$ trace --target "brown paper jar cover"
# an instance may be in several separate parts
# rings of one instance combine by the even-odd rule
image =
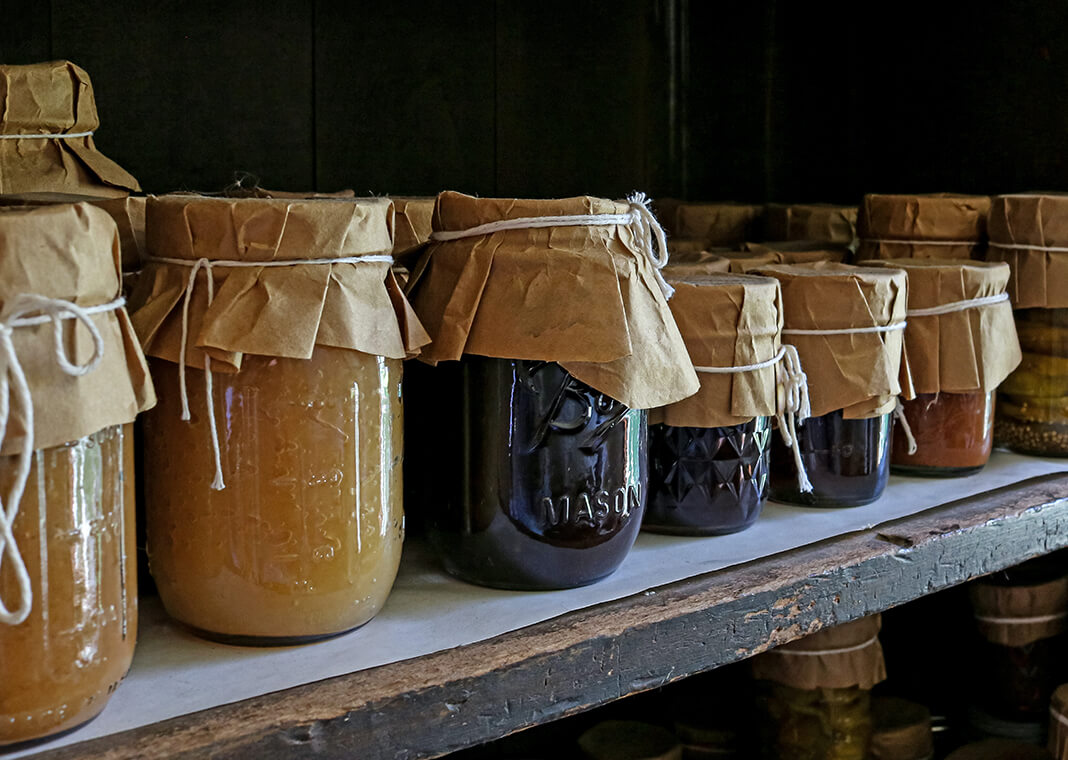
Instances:
[[[1068,684],[1063,684],[1056,689],[1051,698],[1048,749],[1054,760],[1068,760]]]
[[[589,760],[682,760],[682,747],[677,738],[668,730],[659,726],[635,721],[608,720],[597,724],[580,735],[578,741],[583,757]]]
[[[775,277],[781,283],[784,312],[784,342],[795,345],[808,380],[812,417],[818,417],[841,408],[846,419],[864,419],[888,413],[895,409],[898,394],[910,399],[913,394],[907,362],[903,360],[903,329],[878,333],[858,333],[835,335],[800,335],[787,333],[789,329],[818,330],[864,328],[905,323],[907,303],[907,274],[901,269],[859,267],[831,262],[820,262],[815,264],[770,265],[757,269],[753,273]]]
[[[1005,586],[979,582],[971,584],[969,592],[978,631],[990,642],[1004,646],[1019,647],[1044,639],[1056,636],[1068,630],[1068,576],[1041,584]]]
[[[832,247],[825,243],[817,243],[810,241],[782,241],[784,242],[759,243],[747,242],[742,247],[743,251],[721,254],[730,260],[731,271],[739,273],[749,272],[769,264],[798,264],[822,262],[845,262],[849,256],[849,250],[843,247],[839,248]]]
[[[395,228],[393,256],[403,261],[427,242],[432,231],[433,215],[436,197],[391,197],[395,208]]]
[[[136,179],[97,150],[92,136],[65,139],[61,138],[0,139],[0,194],[28,199],[73,200],[94,197],[120,197],[140,189]],[[0,66],[0,134],[57,134],[95,131],[100,125],[90,76],[81,68],[66,60],[21,66]]]
[[[854,206],[847,206],[821,203],[801,204],[773,204],[766,205],[764,212],[764,239],[787,241],[799,240],[832,242],[849,246],[854,242],[856,235],[858,208]]]
[[[673,254],[663,271],[664,276],[668,278],[684,278],[690,276],[701,276],[730,273],[731,267],[731,260],[721,255],[709,252],[700,252],[702,253],[676,258]]]
[[[104,340],[100,362],[93,371],[72,378],[56,364],[52,324],[16,328],[11,333],[15,351],[26,375],[34,407],[34,444],[37,449],[49,448],[96,433],[106,427],[132,422],[138,413],[155,405],[155,396],[144,357],[124,307],[90,316]],[[84,203],[26,207],[0,207],[0,312],[21,294],[33,294],[70,301],[83,308],[110,303],[120,296],[119,247],[116,226],[105,212]],[[85,364],[93,354],[93,343],[88,331],[73,319],[62,320],[72,359],[76,364]],[[21,410],[14,406],[0,455],[17,453],[26,432]]]
[[[308,360],[317,344],[392,358],[411,357],[429,339],[396,282],[387,261],[377,262],[310,264],[277,267],[213,268],[215,297],[209,307],[205,272],[198,273],[189,312],[189,337],[186,361],[191,367],[204,367],[204,350],[210,351],[213,370],[240,370],[243,353]],[[386,255],[392,250],[393,208],[389,200],[220,198],[186,195],[150,197],[147,208],[147,249],[150,256],[131,299],[131,318],[147,354],[178,363],[182,345],[182,305],[190,273],[188,266],[156,262],[152,258],[227,260],[256,262]]]
[[[124,275],[139,271],[142,267],[145,253],[145,220],[147,199],[142,196],[129,196],[125,197],[92,201],[92,204],[106,211],[116,223],[120,239],[122,271]]]
[[[754,678],[771,681],[795,688],[808,690],[822,688],[858,688],[869,689],[886,679],[885,661],[878,635],[881,628],[881,616],[877,614],[816,632],[803,638],[754,657],[751,663]]]
[[[992,202],[989,219],[990,246],[987,255],[988,260],[1009,262],[1012,272],[1008,288],[1014,308],[1068,308],[1068,194],[1021,194],[998,196]],[[1067,250],[1051,251],[1043,248],[1062,248]]]
[[[987,392],[994,391],[1020,362],[1022,357],[1010,302],[1003,302],[941,315],[925,316],[909,315],[905,333],[905,349],[914,387],[917,394]],[[1005,292],[1010,273],[1007,264],[966,260],[918,259],[900,259],[859,262],[863,266],[881,266],[902,269],[908,273],[908,310],[928,309],[956,302],[998,295]]]
[[[707,276],[667,277],[676,292],[669,304],[694,365],[723,367],[752,365],[774,358],[780,348],[780,333],[782,325],[782,306],[778,282],[771,278],[724,274]],[[776,369],[774,365],[759,370],[728,374],[698,373],[700,389],[695,395],[650,413],[650,422],[658,422],[677,427],[713,428],[745,423],[756,417],[774,415],[776,408]]]
[[[668,234],[669,248],[673,251],[680,241],[690,241],[692,245],[707,247],[735,247],[754,237],[764,210],[762,205],[730,202],[687,202],[674,199],[660,199],[655,204],[658,218]]]
[[[930,711],[920,704],[896,697],[876,697],[871,700],[873,728],[869,753],[871,760],[928,760],[934,756],[934,750]]]
[[[986,237],[986,219],[990,206],[990,197],[940,193],[924,195],[896,195],[870,194],[865,196],[860,208],[858,222],[859,246],[857,252],[857,260],[877,258],[940,258],[963,259],[974,258],[981,253]]]
[[[473,354],[492,357],[556,362],[580,381],[634,409],[663,406],[694,394],[700,387],[682,339],[647,256],[632,228],[624,225],[593,225],[508,230],[429,245],[413,273],[409,289],[416,311],[433,340],[419,358],[432,364]],[[546,216],[627,214],[630,207],[624,203],[588,197],[553,200],[484,199],[447,191],[438,197],[434,221],[435,230],[459,231],[500,220]]]

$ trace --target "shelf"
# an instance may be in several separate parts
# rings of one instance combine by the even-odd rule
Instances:
[[[617,577],[587,589],[543,594],[521,594],[480,589],[444,578],[418,554],[407,555],[397,589],[381,616],[359,632],[308,647],[269,650],[229,647],[196,640],[165,622],[158,608],[148,604],[135,668],[97,723],[29,754],[40,759],[114,760],[139,757],[212,758],[431,758],[737,661],[823,627],[868,615],[1068,545],[1068,461],[1040,460],[997,454],[985,473],[958,481],[895,478],[877,505],[847,510],[810,510],[772,505],[754,528],[735,536],[695,539],[643,536]],[[153,702],[192,704],[195,697],[211,708],[118,730],[139,709],[149,716]],[[455,620],[465,620],[468,639],[457,644]],[[280,677],[291,688],[272,688]]]

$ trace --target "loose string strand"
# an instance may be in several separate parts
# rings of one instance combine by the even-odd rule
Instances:
[[[73,133],[49,133],[27,134],[0,134],[0,139],[69,139],[89,137],[93,135],[93,130]]]
[[[878,634],[869,639],[856,645],[845,647],[831,649],[817,650],[801,650],[780,648],[772,651],[773,653],[786,656],[817,656],[843,654],[865,649],[873,645],[878,642]]]
[[[14,535],[14,526],[29,477],[35,448],[34,435],[34,410],[32,396],[24,369],[17,355],[13,339],[15,329],[45,324],[51,320],[53,327],[54,356],[61,371],[70,376],[82,376],[94,370],[103,357],[103,338],[91,316],[121,308],[125,302],[122,298],[94,307],[81,307],[69,301],[32,294],[22,294],[11,300],[0,320],[0,443],[5,439],[12,410],[12,394],[22,410],[25,430],[17,456],[15,478],[0,506],[0,564],[6,559],[11,562],[19,595],[18,607],[12,608],[0,597],[0,623],[17,626],[26,620],[32,608],[33,596],[30,576]],[[93,354],[85,364],[79,364],[67,353],[62,328],[62,320],[74,319],[83,324],[89,332],[94,346]],[[42,312],[37,316],[26,316],[35,312]]]

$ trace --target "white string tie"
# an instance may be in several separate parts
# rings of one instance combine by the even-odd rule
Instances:
[[[1051,252],[1068,252],[1068,247],[1058,246],[1048,246],[1036,245],[1025,243],[1002,243],[989,241],[988,246],[996,248],[1007,249],[1024,249]]]
[[[1068,716],[1063,715],[1060,713],[1051,705],[1049,709],[1052,717],[1057,721],[1065,725],[1068,725]]]
[[[792,451],[797,472],[799,490],[803,493],[810,493],[813,489],[802,458],[796,427],[811,415],[807,376],[802,369],[798,352],[793,345],[783,344],[777,354],[768,360],[754,364],[728,367],[716,367],[694,366],[695,372],[713,374],[740,373],[759,370],[776,365],[776,417],[784,444]]]
[[[860,644],[840,648],[816,650],[777,649],[772,651],[777,654],[788,656],[817,656],[843,654],[862,650],[867,648],[878,642],[878,634]]]
[[[1009,301],[1009,293],[1002,293],[994,295],[952,302],[933,307],[920,309],[911,309],[907,311],[907,317],[920,317],[935,316],[964,311],[968,309],[985,307]]]
[[[902,322],[894,323],[888,325],[853,328],[827,329],[796,329],[790,328],[781,330],[783,335],[807,335],[818,336],[877,333],[885,333],[904,329],[907,323],[903,320]]]
[[[84,131],[86,132],[68,133],[48,133],[26,134],[0,134],[0,139],[71,139],[89,137],[93,135],[94,131]]]
[[[1057,621],[1068,617],[1068,612],[1060,612],[1041,616],[1023,617],[998,617],[982,616],[976,615],[975,619],[980,622],[1003,625],[1028,625],[1039,624]]]
[[[82,376],[96,369],[102,357],[104,348],[103,337],[92,319],[92,315],[121,308],[125,302],[123,297],[102,305],[83,308],[67,300],[51,298],[35,294],[21,294],[11,300],[0,316],[0,443],[5,437],[12,407],[11,394],[22,409],[25,429],[21,446],[17,454],[15,480],[0,505],[0,564],[6,557],[12,564],[19,595],[19,605],[13,609],[0,597],[0,623],[17,626],[26,620],[32,607],[32,589],[28,570],[19,550],[14,534],[14,525],[29,476],[34,450],[34,413],[32,397],[24,370],[18,358],[13,341],[14,329],[53,323],[54,356],[62,371],[71,376]],[[93,354],[85,364],[77,364],[69,355],[64,341],[62,321],[71,318],[78,320],[88,330],[93,342]]]
[[[910,425],[907,420],[904,410],[903,404],[899,396],[897,400],[893,413],[905,437],[907,445],[907,455],[912,456],[917,453],[918,446]]]
[[[664,278],[661,271],[668,262],[669,257],[665,232],[649,207],[651,201],[644,193],[636,192],[627,197],[629,212],[624,214],[603,214],[526,217],[489,222],[463,230],[436,230],[429,236],[431,241],[442,242],[487,235],[506,230],[585,226],[608,226],[621,225],[630,227],[638,238],[642,252],[652,265],[655,278],[666,299],[670,299],[674,293],[674,289]]]
[[[296,259],[268,261],[211,260],[204,258],[194,260],[162,257],[146,257],[147,262],[189,267],[190,271],[187,281],[182,306],[181,345],[179,355],[179,383],[181,410],[180,418],[184,421],[191,420],[186,379],[187,353],[189,334],[189,310],[199,271],[204,270],[207,284],[207,300],[209,308],[215,297],[213,267],[234,268],[269,268],[310,265],[350,264],[383,262],[393,264],[393,256],[386,254],[367,255],[313,259]],[[204,369],[207,417],[213,452],[214,476],[210,487],[214,490],[221,490],[225,488],[222,464],[221,449],[214,402],[213,376],[209,352],[204,350]]]
[[[900,239],[862,238],[859,240],[866,243],[887,244],[922,246],[930,245],[939,246],[979,246],[984,241],[976,240],[922,240]]]

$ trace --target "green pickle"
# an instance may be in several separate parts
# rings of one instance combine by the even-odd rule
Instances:
[[[769,724],[763,732],[763,757],[778,760],[866,760],[872,735],[872,724],[870,691],[859,687],[800,689],[772,682],[763,682],[764,714]]]

